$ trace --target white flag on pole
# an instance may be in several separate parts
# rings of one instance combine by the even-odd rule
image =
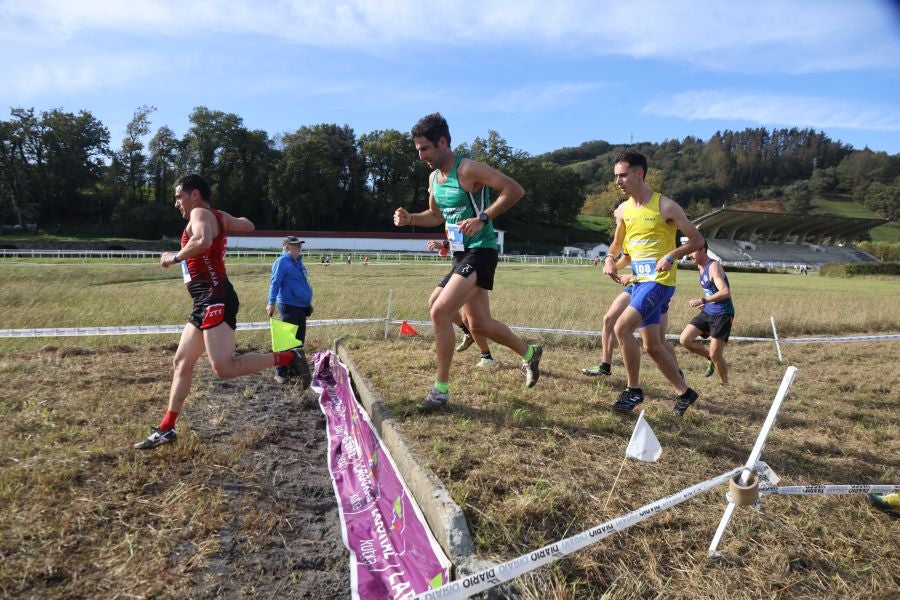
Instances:
[[[662,454],[662,449],[660,444],[652,429],[644,418],[644,411],[642,411],[639,416],[626,451],[626,457],[630,457],[647,462],[656,462]]]

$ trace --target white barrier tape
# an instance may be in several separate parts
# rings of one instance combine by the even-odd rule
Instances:
[[[802,338],[785,338],[777,340],[782,344],[789,343],[822,342],[845,342],[891,340],[900,340],[900,334],[885,334],[881,335],[828,337]],[[590,330],[574,330],[528,327],[509,325],[510,330],[518,331],[565,335],[577,335],[600,336],[602,332]],[[756,342],[772,342],[774,338],[730,336],[729,341]],[[419,326],[432,326],[432,321],[422,321],[406,320],[410,325]],[[673,334],[667,334],[665,339],[674,340],[680,340],[679,335]],[[395,319],[390,322],[399,326],[404,321],[400,319]],[[637,338],[640,334],[635,334]]]
[[[0,329],[0,338],[72,337],[77,336],[131,335],[180,333],[185,329],[183,325],[127,326],[57,328],[7,329]],[[336,319],[314,320],[307,321],[308,327],[366,323],[382,323],[384,318],[362,318],[360,319]],[[237,324],[237,330],[269,330],[269,322],[250,322]]]
[[[650,504],[645,505],[627,514],[540,549],[449,583],[443,587],[420,594],[416,600],[462,599],[489,589],[522,575],[544,565],[554,562],[565,556],[612,535],[662,512],[701,493],[728,482],[730,478],[740,472],[744,467],[738,467],[715,478],[702,482]]]
[[[834,337],[793,338],[782,339],[780,343],[799,343],[822,342],[846,342],[867,341],[890,340],[900,340],[900,334],[888,334],[886,335],[852,336]]]
[[[141,325],[139,326],[122,326],[55,328],[0,329],[0,338],[66,337],[72,336],[122,335],[180,333],[185,325]],[[781,339],[779,343],[816,343],[900,340],[900,334],[887,334],[883,335],[801,338],[791,338]],[[328,319],[307,321],[307,327],[326,326],[366,323],[382,323],[387,321],[382,317],[366,318]],[[603,332],[588,330],[575,330],[510,326],[515,331],[564,335],[575,335],[598,336]],[[264,330],[269,328],[268,321],[260,322],[237,323],[237,330]],[[746,337],[731,336],[730,341],[761,342],[771,342],[772,338]],[[431,321],[405,320],[410,324],[416,326],[432,326]],[[402,324],[404,320],[392,319],[387,323],[398,325]],[[678,340],[679,336],[672,334],[667,334],[666,339]]]
[[[871,493],[882,494],[895,493],[900,492],[900,484],[857,484],[853,485],[817,485],[795,486],[783,486],[779,487],[771,486],[760,486],[759,490],[760,494],[797,495],[830,495],[853,494],[866,494]]]

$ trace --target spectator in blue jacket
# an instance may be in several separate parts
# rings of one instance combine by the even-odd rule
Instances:
[[[313,292],[308,278],[308,274],[301,257],[303,241],[294,236],[288,236],[283,239],[283,254],[273,262],[266,312],[270,318],[274,315],[276,302],[282,321],[298,325],[297,337],[299,346],[305,344],[306,320],[313,312],[312,303]],[[287,367],[276,367],[275,380],[279,383],[285,383],[289,375]]]

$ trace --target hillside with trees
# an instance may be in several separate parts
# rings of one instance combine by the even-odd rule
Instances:
[[[172,183],[181,173],[200,172],[213,183],[214,206],[251,218],[259,228],[350,231],[392,230],[391,215],[398,205],[420,210],[426,207],[428,168],[419,161],[409,132],[380,130],[358,135],[347,125],[328,124],[302,125],[294,132],[274,135],[245,127],[241,116],[199,106],[190,114],[190,129],[179,139],[168,126],[152,126],[153,106],[138,107],[120,140],[114,140],[106,127],[88,111],[12,109],[8,120],[0,121],[0,225],[24,227],[34,222],[42,231],[158,239],[181,229],[181,217],[172,207]],[[598,140],[536,156],[511,147],[497,131],[457,148],[504,171],[523,185],[527,194],[515,209],[498,219],[497,226],[508,231],[508,240],[529,243],[596,240],[599,230],[583,226],[594,217],[607,217],[621,194],[611,181],[613,156],[626,147],[646,154],[650,162],[649,184],[682,204],[691,216],[757,199],[778,200],[788,211],[803,214],[814,211],[814,198],[828,196],[851,200],[891,220],[900,220],[900,156],[852,148],[811,129],[753,129],[719,132],[706,141],[696,138],[618,145]]]

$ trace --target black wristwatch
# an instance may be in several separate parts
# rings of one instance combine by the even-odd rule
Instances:
[[[490,219],[490,217],[484,212],[483,212],[478,215],[479,220],[483,223],[487,223]]]

